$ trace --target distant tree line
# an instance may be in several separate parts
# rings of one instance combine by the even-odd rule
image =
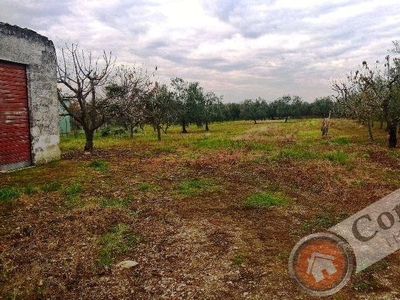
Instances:
[[[395,148],[397,144],[397,135],[400,118],[400,59],[395,57],[391,58],[388,54],[384,59],[383,63],[377,61],[375,66],[371,67],[366,61],[363,61],[361,66],[358,70],[350,72],[345,79],[337,80],[332,83],[332,87],[336,94],[335,99],[336,113],[340,116],[356,119],[360,122],[366,125],[369,138],[373,140],[372,128],[375,122],[379,123],[381,129],[385,129],[389,134],[388,145],[391,148]],[[400,53],[400,46],[398,42],[393,42],[394,48],[391,52],[395,55]]]
[[[208,131],[212,122],[243,120],[249,120],[253,121],[281,119],[286,121],[290,118],[311,117],[326,117],[333,109],[334,103],[329,97],[319,98],[311,103],[304,101],[299,97],[287,95],[270,102],[261,98],[244,100],[240,103],[222,103],[223,97],[217,95],[211,91],[205,91],[198,82],[190,82],[180,78],[172,78],[168,85],[159,83],[153,79],[156,69],[150,72],[145,66],[116,66],[111,53],[104,53],[101,57],[94,59],[91,53],[86,53],[78,49],[77,45],[72,44],[60,50],[58,61],[58,98],[65,111],[80,125],[86,136],[85,151],[92,151],[94,134],[97,129],[117,125],[123,127],[132,137],[137,128],[141,128],[146,124],[153,126],[159,140],[172,124],[180,124],[183,133],[187,133],[189,124],[201,127]]]
[[[283,96],[272,102],[268,102],[262,98],[252,99],[247,99],[239,103],[222,103],[223,96],[217,96],[213,91],[205,92],[198,82],[191,82],[185,81],[181,78],[173,78],[169,85],[155,83],[150,90],[147,83],[140,93],[136,89],[132,92],[128,85],[113,84],[106,86],[107,94],[113,101],[114,116],[107,121],[110,124],[123,126],[133,137],[134,129],[147,124],[152,125],[157,132],[158,137],[161,141],[161,132],[166,133],[169,126],[179,124],[182,129],[182,133],[187,133],[189,124],[204,128],[205,131],[209,131],[211,123],[216,122],[243,120],[251,120],[257,125],[257,121],[281,119],[287,122],[289,118],[312,117],[327,117],[333,109],[333,100],[329,97],[319,98],[311,103],[302,101],[300,97],[287,95]]]

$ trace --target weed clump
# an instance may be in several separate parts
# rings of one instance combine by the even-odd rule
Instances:
[[[216,189],[217,187],[211,180],[203,179],[195,179],[191,180],[183,181],[179,187],[179,193],[185,195],[190,196],[197,195],[203,192],[204,191],[212,191]]]
[[[322,157],[332,162],[340,163],[341,165],[345,165],[347,162],[349,155],[346,153],[342,151],[330,151],[332,152],[325,153]]]
[[[131,198],[130,197],[126,197],[122,199],[118,198],[114,198],[108,199],[102,197],[99,201],[100,207],[120,207],[124,208],[127,207],[127,206],[131,200]]]
[[[103,235],[98,239],[98,243],[100,247],[100,250],[98,256],[98,260],[100,264],[106,267],[110,265],[114,262],[116,256],[120,254],[126,253],[129,249],[140,242],[142,240],[138,237],[133,235],[129,232],[130,227],[125,224],[119,224],[111,228],[109,232]]]
[[[42,185],[40,188],[42,191],[46,192],[50,192],[57,191],[61,188],[61,184],[58,182],[50,182],[52,183],[47,183]]]
[[[246,207],[255,208],[266,208],[276,206],[281,206],[286,204],[289,200],[286,198],[277,193],[273,193],[266,191],[268,192],[258,192],[251,195],[244,200],[244,204]]]
[[[20,192],[17,188],[13,187],[6,187],[0,189],[0,202],[10,202],[15,199],[20,197]]]
[[[94,161],[90,162],[89,166],[95,169],[95,170],[102,171],[107,171],[109,167],[109,164],[107,162],[99,160],[92,160]]]
[[[73,183],[72,185],[64,189],[63,189],[62,193],[67,196],[76,196],[82,189],[82,188],[81,184],[77,183]]]

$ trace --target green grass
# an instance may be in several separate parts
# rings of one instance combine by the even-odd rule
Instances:
[[[77,183],[73,183],[68,187],[63,189],[62,192],[64,195],[69,196],[75,196],[81,192],[82,188],[83,188],[81,184]]]
[[[330,161],[344,165],[347,163],[349,156],[348,154],[340,150],[335,150],[326,153],[322,155],[322,157]]]
[[[333,138],[332,143],[334,143],[340,145],[349,145],[350,143],[349,139],[346,137],[339,137],[334,139]]]
[[[65,201],[65,206],[69,209],[77,209],[81,208],[85,206],[85,203],[79,197],[75,196],[68,196]]]
[[[109,164],[107,162],[100,160],[94,160],[89,163],[89,166],[96,170],[101,171],[107,171],[109,167]]]
[[[58,191],[61,187],[61,183],[57,182],[49,182],[51,183],[46,183],[40,186],[40,190],[44,191],[45,192],[51,192]]]
[[[309,160],[317,158],[317,155],[304,149],[287,148],[282,150],[274,157],[277,158],[294,158],[304,160]]]
[[[151,188],[151,187],[150,183],[146,182],[143,182],[139,184],[137,188],[138,188],[138,190],[145,192],[150,190]]]
[[[212,180],[208,179],[195,179],[191,180],[187,180],[181,183],[179,187],[179,193],[187,196],[191,196],[200,194],[205,191],[212,191],[217,189],[218,187]]]
[[[233,256],[232,260],[233,264],[237,266],[241,266],[245,263],[243,255],[239,253],[237,253]]]
[[[217,138],[217,139],[209,137],[205,137],[205,138],[198,140],[193,143],[194,148],[198,148],[215,149],[213,150],[222,149],[241,149],[243,148],[245,144],[243,141],[239,140],[232,140],[224,138]]]
[[[267,191],[263,191],[261,192],[257,192],[251,195],[244,200],[243,203],[246,207],[255,208],[266,208],[276,206],[281,206],[286,204],[290,201],[289,200],[278,193],[272,193]]]
[[[166,154],[175,153],[176,151],[176,147],[164,145],[158,145],[154,147],[153,148],[151,151],[153,154]]]
[[[98,240],[99,250],[97,258],[100,264],[104,266],[108,266],[114,263],[116,256],[127,252],[134,246],[141,241],[141,238],[133,235],[130,231],[130,227],[125,224],[118,224],[110,229],[109,232],[101,236]]]
[[[27,195],[32,195],[37,193],[38,192],[38,188],[33,185],[29,184],[23,188],[23,193]]]
[[[327,213],[328,214],[320,214],[307,221],[307,222],[303,224],[303,229],[306,231],[313,231],[318,230],[327,229],[335,225],[343,220],[348,217],[348,213],[343,213],[335,216]]]
[[[113,198],[107,199],[103,197],[99,199],[99,203],[101,207],[119,207],[126,208],[131,201],[131,199],[130,197],[126,197],[122,199],[118,198]]]
[[[3,202],[11,202],[11,201],[20,197],[20,190],[14,187],[5,187],[0,189],[0,203]]]
[[[81,184],[77,183],[72,183],[71,185],[63,189],[62,189],[61,193],[65,196],[67,197],[65,201],[65,203],[66,207],[70,209],[83,207],[84,205],[83,201],[77,195],[81,192],[83,188]]]

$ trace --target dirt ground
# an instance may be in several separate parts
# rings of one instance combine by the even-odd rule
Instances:
[[[0,203],[0,298],[5,299],[310,299],[308,295],[300,290],[288,275],[288,260],[291,249],[303,237],[314,232],[321,232],[398,188],[400,169],[400,158],[382,146],[364,143],[351,145],[352,157],[343,164],[327,159],[304,159],[282,155],[271,157],[271,153],[253,150],[249,148],[206,150],[188,156],[187,148],[149,150],[150,145],[98,149],[90,156],[78,151],[69,151],[63,154],[62,160],[48,165],[0,175],[0,188],[14,186],[24,190],[16,200]],[[400,254],[394,253],[383,261],[352,277],[349,283],[339,293],[327,299],[400,299]],[[119,224],[126,224],[131,242],[124,252],[114,251],[111,265],[99,263],[100,239]],[[257,209],[243,205],[243,199],[256,192],[264,190],[280,192],[291,200],[287,205]],[[182,190],[182,182],[204,180],[210,184],[187,192]],[[128,269],[118,269],[115,264],[125,260],[135,260],[139,265]],[[102,170],[91,167],[93,161],[107,162],[108,167]],[[83,188],[74,193],[67,189],[77,182]],[[44,187],[50,182],[60,183],[53,189]],[[110,199],[128,201],[113,206]],[[292,142],[281,140],[283,144]]]

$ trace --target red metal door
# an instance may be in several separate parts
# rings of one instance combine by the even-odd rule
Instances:
[[[0,170],[5,170],[31,165],[31,149],[29,125],[29,118],[27,92],[26,73],[25,66],[6,62],[0,61]]]

